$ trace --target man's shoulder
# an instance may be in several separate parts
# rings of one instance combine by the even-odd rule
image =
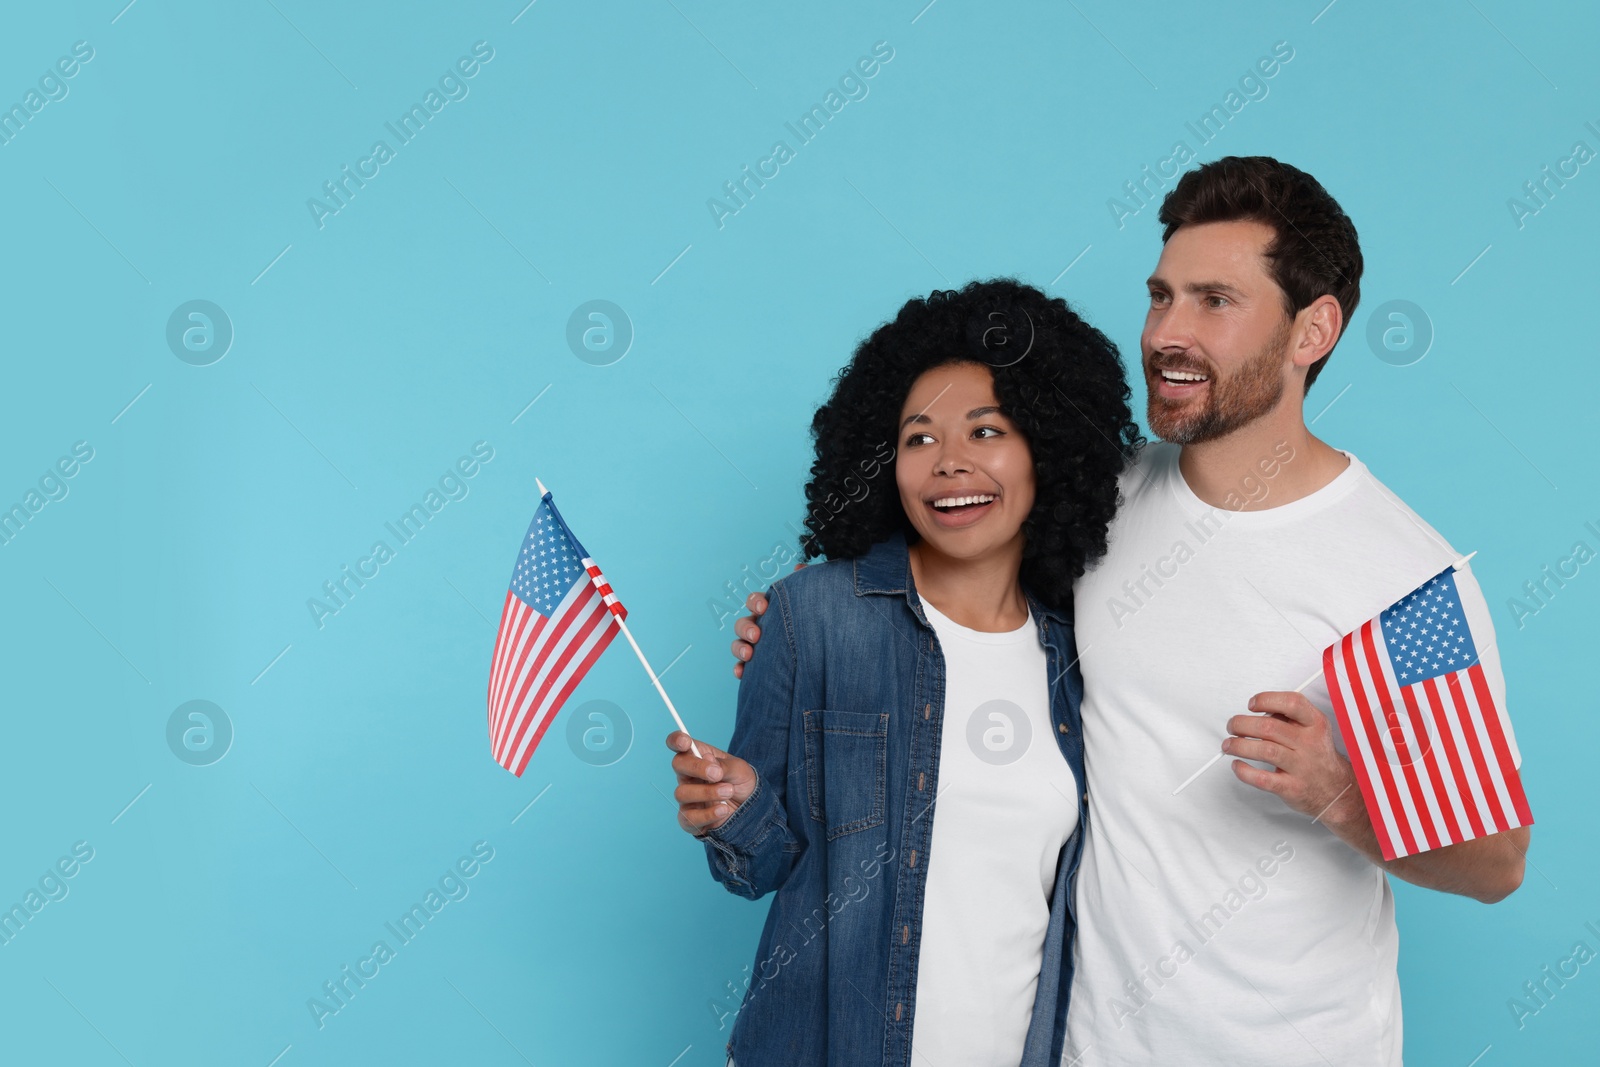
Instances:
[[[1429,560],[1453,561],[1459,554],[1444,537],[1354,454],[1346,452],[1355,471],[1356,482],[1349,496],[1347,506],[1357,514],[1362,524],[1380,535],[1391,549],[1405,549]]]

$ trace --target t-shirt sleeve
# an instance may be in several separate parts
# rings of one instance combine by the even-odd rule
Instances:
[[[1505,681],[1502,670],[1500,654],[1489,607],[1468,564],[1455,572],[1455,582],[1462,601],[1462,607],[1474,640],[1488,687],[1499,715],[1499,720],[1514,766],[1520,769],[1521,758],[1509,714]]]

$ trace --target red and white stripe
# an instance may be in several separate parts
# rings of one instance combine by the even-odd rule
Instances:
[[[1481,664],[1412,685],[1399,685],[1375,618],[1324,651],[1323,667],[1341,731],[1383,855],[1393,859],[1530,824],[1532,819],[1510,751],[1503,722],[1491,696]]]
[[[488,696],[489,724],[494,759],[520,777],[544,733],[577,684],[615,636],[619,628],[611,622],[615,597],[592,582],[577,582],[547,618],[508,590],[503,609],[491,669]],[[592,574],[599,570],[586,560]]]
[[[609,610],[620,619],[626,619],[627,613],[625,607],[621,604],[597,564],[590,558],[584,557],[582,562],[595,587],[601,595]]]

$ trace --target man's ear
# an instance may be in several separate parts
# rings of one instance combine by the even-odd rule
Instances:
[[[1342,310],[1336,298],[1325,293],[1296,315],[1296,333],[1298,337],[1292,356],[1293,363],[1300,368],[1309,367],[1329,353],[1341,335],[1343,324]]]

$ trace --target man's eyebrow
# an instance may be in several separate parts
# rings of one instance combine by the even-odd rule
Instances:
[[[1191,282],[1184,286],[1185,291],[1192,293],[1217,292],[1222,293],[1235,297],[1242,297],[1246,295],[1239,288],[1228,283],[1218,280]],[[1147,288],[1158,288],[1169,291],[1172,287],[1162,277],[1152,275],[1146,282]]]
[[[986,415],[1002,413],[999,406],[990,405],[973,409],[967,413],[966,417],[969,421],[978,419]],[[911,424],[927,424],[932,421],[925,413],[919,412],[907,417],[901,424],[901,430]]]

